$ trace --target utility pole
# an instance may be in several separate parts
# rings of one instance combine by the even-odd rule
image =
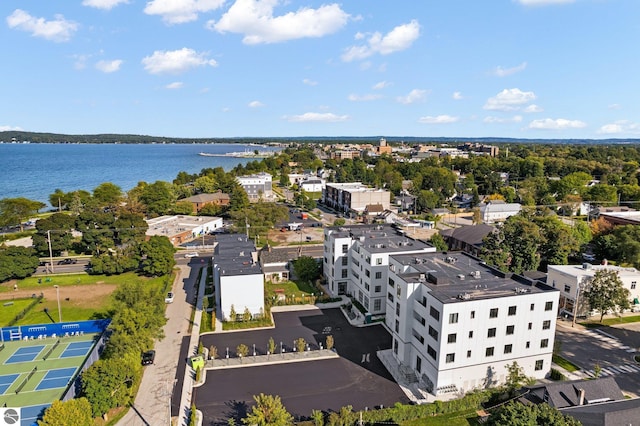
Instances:
[[[47,230],[47,237],[48,247],[49,251],[50,261],[49,265],[51,269],[51,273],[55,272],[54,271],[53,261],[52,256],[52,252],[51,237],[50,230]]]

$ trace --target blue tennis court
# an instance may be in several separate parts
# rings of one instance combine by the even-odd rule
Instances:
[[[74,374],[76,370],[75,366],[70,368],[66,368],[51,370],[49,370],[38,385],[35,390],[37,391],[41,390],[58,388],[67,386],[69,380]]]
[[[92,341],[84,341],[82,342],[76,342],[70,343],[64,351],[60,356],[60,358],[74,357],[78,356],[82,356],[86,355],[93,345],[95,343]]]
[[[43,404],[41,405],[26,406],[21,408],[21,426],[37,426],[37,420],[42,417],[43,413],[51,404]]]
[[[0,394],[4,394],[11,385],[19,376],[19,374],[11,374],[7,375],[4,375],[0,376]]]
[[[14,353],[5,363],[6,364],[18,363],[23,362],[30,362],[35,360],[38,355],[45,347],[44,345],[39,345],[35,346],[18,348]]]

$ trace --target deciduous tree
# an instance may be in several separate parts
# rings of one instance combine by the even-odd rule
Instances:
[[[307,256],[302,256],[293,262],[294,270],[297,277],[301,280],[307,282],[311,282],[319,276],[320,272],[320,267],[318,263],[314,258]]]
[[[91,405],[86,398],[75,398],[63,402],[59,400],[54,401],[45,411],[42,419],[37,422],[38,426],[66,426],[72,424],[78,426],[93,426],[94,422]]]
[[[293,422],[293,417],[286,409],[282,403],[279,396],[266,395],[262,393],[253,397],[256,404],[252,407],[251,411],[242,421],[245,425],[266,426],[290,426]]]
[[[592,310],[599,310],[601,317],[599,322],[602,322],[604,315],[609,311],[621,311],[630,307],[630,291],[624,287],[620,279],[617,271],[608,269],[599,269],[588,283],[586,289],[583,294]]]
[[[32,200],[22,197],[16,198],[8,198],[0,199],[0,226],[19,226],[21,231],[23,231],[23,222],[36,213],[41,209],[45,207],[45,204],[41,202]]]

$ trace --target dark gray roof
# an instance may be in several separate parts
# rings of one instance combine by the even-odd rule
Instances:
[[[495,228],[492,226],[485,224],[477,224],[479,225],[462,226],[458,228],[450,229],[442,231],[441,233],[443,237],[445,236],[462,242],[470,245],[481,246],[483,242],[483,238],[493,232]]]
[[[524,277],[501,272],[475,257],[462,252],[434,252],[430,253],[408,254],[401,254],[389,256],[395,261],[405,265],[410,265],[415,272],[402,273],[398,275],[408,282],[420,282],[429,287],[431,295],[443,303],[456,303],[474,300],[502,297],[508,297],[520,294],[526,294],[558,291],[542,284],[538,284]]]
[[[598,404],[578,406],[561,410],[563,414],[571,416],[581,422],[583,426],[617,426],[638,425],[640,417],[640,398],[633,398]]]
[[[579,405],[580,394],[580,390],[584,390],[585,395],[584,404],[602,403],[608,401],[622,400],[624,397],[618,385],[613,377],[606,377],[592,380],[580,380],[549,383],[531,388],[531,396],[540,400],[529,399],[535,402],[546,402],[551,406],[560,409]]]
[[[262,270],[259,264],[254,257],[256,250],[253,241],[243,234],[218,234],[216,238],[218,243],[214,251],[213,261],[219,270],[222,276],[247,275],[262,274]]]
[[[350,238],[354,240],[358,240],[360,245],[370,253],[383,253],[404,252],[422,250],[432,246],[421,241],[412,239],[400,233],[393,225],[387,224],[375,224],[371,225],[356,225],[344,227],[331,227],[329,232],[335,237]]]

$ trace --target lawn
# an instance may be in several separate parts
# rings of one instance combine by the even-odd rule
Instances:
[[[475,419],[479,418],[475,410],[468,410],[460,412],[443,415],[440,415],[402,422],[399,424],[402,426],[466,426],[479,424]]]
[[[77,285],[100,284],[104,283],[118,285],[124,282],[130,281],[133,279],[141,279],[134,273],[127,273],[119,275],[113,275],[109,276],[103,275],[90,275],[82,273],[83,274],[55,275],[44,277],[30,277],[16,281],[19,289],[24,290],[30,289],[35,291],[55,285],[62,287],[65,286]],[[13,286],[5,285],[0,285],[0,293],[13,291]]]
[[[580,324],[586,327],[591,328],[596,328],[602,326],[610,326],[614,325],[631,323],[640,322],[640,315],[635,315],[633,316],[619,316],[621,317],[616,316],[611,318],[605,318],[601,324],[598,320],[593,321],[589,321],[581,322]]]
[[[290,297],[295,297],[300,299],[304,293],[304,296],[308,296],[312,294],[317,294],[318,290],[308,282],[302,282],[300,283],[292,281],[285,281],[281,282],[273,283],[268,282],[265,291],[267,299],[272,299],[276,294],[275,289],[284,291],[285,296]]]
[[[3,303],[0,307],[0,327],[6,327],[20,312],[26,308],[33,302],[33,298],[21,298],[23,299],[8,300],[0,301]]]
[[[565,359],[559,355],[554,354],[553,356],[552,354],[552,361],[559,366],[566,370],[570,372],[574,372],[581,369],[579,367],[569,361]]]

